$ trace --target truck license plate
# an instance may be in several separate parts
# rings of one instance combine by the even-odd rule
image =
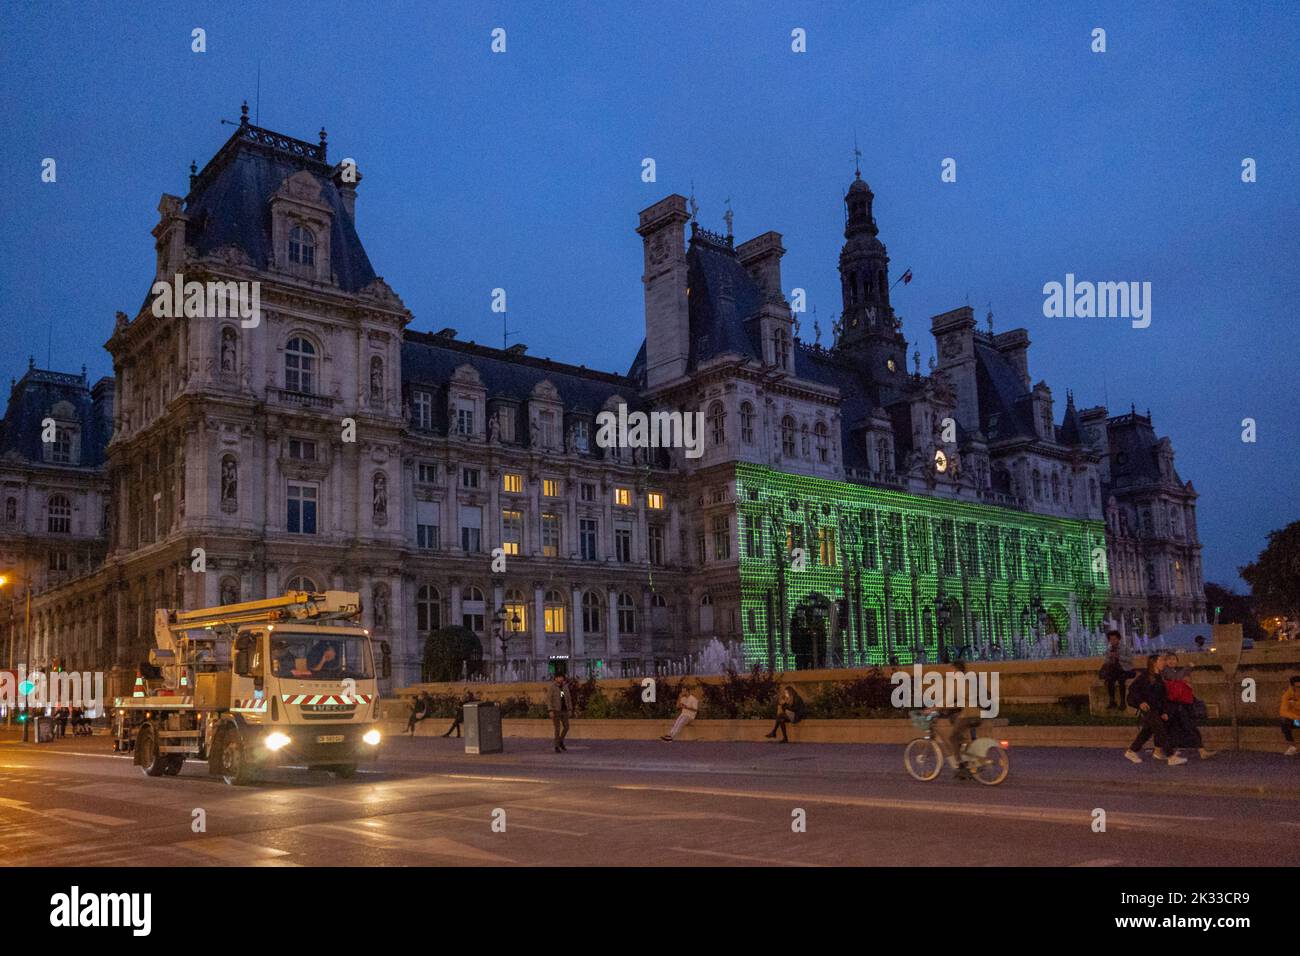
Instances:
[[[316,742],[319,744],[323,744],[342,743],[344,740],[344,735],[321,735],[316,738]]]

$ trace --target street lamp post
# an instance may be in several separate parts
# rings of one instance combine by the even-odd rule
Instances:
[[[494,668],[496,678],[499,682],[504,671],[504,666],[506,650],[506,645],[503,633],[503,626],[504,616],[502,608],[497,607],[492,618],[494,644],[492,648]],[[496,657],[497,645],[501,647],[502,663],[499,670],[496,665]]]
[[[28,672],[28,681],[30,681],[31,663],[31,634],[30,623],[31,583],[29,574],[24,574],[22,578],[25,592],[25,665]],[[9,665],[11,670],[13,669],[14,646],[16,637],[11,626]],[[30,712],[27,720],[23,721],[23,742],[30,742]],[[6,576],[0,576],[0,587],[10,583],[10,578]],[[12,609],[12,602],[17,599],[16,594],[11,600],[11,625],[13,616]],[[30,694],[25,694],[29,703]],[[15,706],[18,701],[15,695]],[[30,710],[29,706],[24,709]]]

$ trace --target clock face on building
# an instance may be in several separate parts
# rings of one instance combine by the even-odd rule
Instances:
[[[948,459],[944,451],[940,449],[935,452],[934,462],[936,471],[940,473],[946,472],[948,465]]]
[[[896,363],[892,358],[887,360],[886,364],[889,372],[892,373],[896,371]]]

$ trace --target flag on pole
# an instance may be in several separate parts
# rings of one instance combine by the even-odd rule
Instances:
[[[902,276],[902,280],[905,285],[910,283],[913,277],[911,269],[909,267]]]

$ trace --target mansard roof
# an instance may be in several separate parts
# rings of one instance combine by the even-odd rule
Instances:
[[[761,361],[761,346],[758,330],[746,326],[745,321],[759,312],[766,294],[740,262],[731,239],[699,228],[694,225],[687,254],[689,323],[690,336],[687,369],[693,372],[701,363],[720,355],[730,353]]]
[[[106,447],[111,435],[111,411],[98,408],[84,371],[80,374],[68,373],[39,369],[32,365],[22,379],[13,384],[4,417],[0,424],[0,458],[15,458],[34,463],[45,463],[45,455],[42,439],[42,421],[61,403],[67,403],[79,425],[81,454],[77,465],[62,465],[58,467],[98,468],[104,464]],[[113,379],[103,379],[100,383],[111,383]]]
[[[1006,356],[977,334],[974,338],[976,362],[976,379],[980,429],[990,441],[1037,437],[1032,418],[1031,396],[1018,371]]]
[[[186,243],[205,256],[225,246],[235,246],[247,255],[256,269],[268,269],[272,252],[270,199],[290,176],[305,170],[321,185],[320,200],[331,209],[330,264],[340,289],[356,293],[372,281],[376,276],[337,186],[331,179],[334,169],[327,162],[323,129],[321,143],[313,144],[249,124],[245,115],[243,122],[197,176],[193,176],[184,208],[188,217]]]
[[[1107,424],[1109,450],[1111,455],[1109,490],[1120,491],[1133,486],[1157,484],[1163,482],[1158,457],[1160,441],[1156,434],[1150,417],[1141,415],[1135,411],[1108,419]],[[1175,467],[1172,478],[1180,486],[1182,482]]]
[[[639,396],[637,384],[629,377],[525,355],[516,348],[505,350],[457,340],[450,335],[426,333],[406,330],[402,347],[402,376],[404,388],[422,387],[445,390],[458,367],[468,364],[477,370],[488,399],[504,399],[523,403],[530,399],[539,384],[547,380],[554,386],[566,411],[594,415],[603,409],[609,400],[617,397],[627,404],[630,411],[646,407]],[[445,427],[446,407],[435,407],[435,427]]]

